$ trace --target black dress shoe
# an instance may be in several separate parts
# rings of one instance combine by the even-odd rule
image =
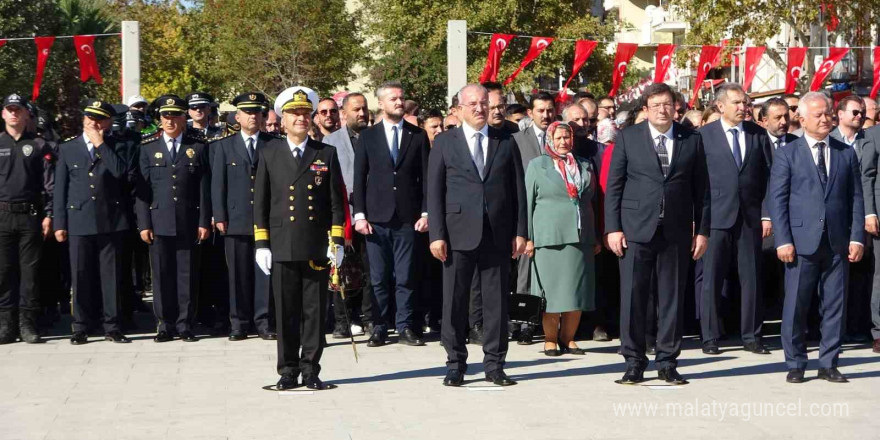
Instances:
[[[153,338],[154,342],[160,343],[164,342],[168,342],[173,340],[173,338],[169,332],[162,330],[164,331],[159,331],[155,337]]]
[[[298,387],[297,376],[291,375],[282,375],[278,382],[276,386],[277,390],[281,391],[282,390],[286,390]]]
[[[598,342],[607,342],[612,341],[608,334],[606,330],[601,326],[596,326],[593,332],[592,340]]]
[[[530,345],[533,343],[534,329],[532,326],[528,326],[521,330],[519,339],[517,342],[518,345]]]
[[[638,384],[644,380],[643,375],[643,369],[636,367],[628,367],[624,375],[620,380],[616,381],[618,384],[631,385]]]
[[[848,381],[846,377],[836,368],[832,367],[833,368],[819,368],[818,373],[818,379],[822,379],[829,382],[838,383],[847,383]]]
[[[104,339],[108,341],[111,341],[115,343],[131,343],[132,341],[119,331],[112,331],[107,333],[106,332]]]
[[[518,383],[511,379],[505,374],[503,370],[500,369],[486,374],[485,381],[490,382],[496,385],[501,386],[510,386],[515,385]]]
[[[483,346],[483,330],[481,324],[475,324],[473,328],[470,329],[468,337],[470,345],[471,344]]]
[[[332,336],[333,339],[347,339],[351,337],[351,333],[350,328],[346,327],[345,325],[337,324],[334,329]]]
[[[463,380],[464,374],[457,370],[449,370],[446,375],[443,381],[443,385],[448,386],[457,387],[463,385]]]
[[[259,337],[263,340],[277,340],[277,334],[274,332],[268,331],[270,332],[267,332],[259,333]]]
[[[330,386],[324,383],[316,376],[311,376],[307,377],[304,377],[303,382],[306,387],[313,390],[325,390],[330,388]]]
[[[563,352],[567,354],[578,355],[583,356],[581,355],[586,355],[587,353],[584,349],[577,347],[571,348],[573,347],[563,347]]]
[[[689,384],[677,371],[675,367],[667,367],[658,370],[658,378],[670,384],[679,385]]]
[[[424,346],[425,344],[423,340],[419,337],[410,328],[406,328],[399,334],[399,342],[411,346]]]
[[[85,332],[77,331],[79,332],[74,332],[69,342],[73,345],[82,345],[87,343],[87,336],[86,332]]]
[[[367,343],[367,347],[377,347],[384,346],[386,342],[385,336],[380,334],[380,332],[374,332],[370,337]]]
[[[786,382],[791,383],[801,383],[805,382],[804,375],[804,369],[790,369],[786,377]]]
[[[180,339],[185,342],[195,342],[199,340],[191,331],[187,330],[180,333]]]
[[[711,339],[703,342],[702,351],[704,354],[713,355],[718,355],[722,353],[719,348],[716,340]]]
[[[656,347],[654,344],[650,344],[647,346],[646,353],[648,355],[656,355]]]
[[[243,331],[239,330],[234,330],[229,333],[228,340],[231,341],[239,341],[246,340],[247,338],[247,333]]]
[[[744,344],[744,350],[752,353],[759,354],[769,354],[771,353],[761,342],[755,341]]]

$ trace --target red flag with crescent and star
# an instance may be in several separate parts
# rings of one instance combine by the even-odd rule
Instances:
[[[743,83],[743,88],[747,93],[756,74],[757,69],[766,50],[766,47],[760,46],[762,47],[747,47],[745,53],[745,71]]]
[[[546,37],[533,37],[529,50],[517,70],[512,73],[502,84],[506,85],[510,84],[521,71],[529,64],[533,61],[553,42],[554,38]]]
[[[515,35],[496,33],[492,35],[486,63],[484,70],[479,79],[480,83],[491,82],[497,82],[497,76],[500,65],[500,59],[502,55]]]
[[[98,64],[94,48],[95,35],[76,35],[73,39],[79,61],[81,82],[85,82],[94,77],[96,84],[102,84],[103,81],[99,71]]]
[[[696,101],[702,85],[703,81],[713,67],[722,60],[719,55],[723,47],[717,46],[704,45],[702,47],[697,69],[696,79],[694,85],[694,93],[689,104],[692,108]]]
[[[558,102],[565,102],[567,99],[567,93],[566,93],[569,84],[577,74],[580,69],[585,63],[597,45],[597,41],[585,40],[578,40],[575,45],[574,60],[571,74],[563,87],[558,93],[556,100]]]
[[[7,40],[5,39],[0,39],[0,47],[3,47],[6,43]]]
[[[788,94],[794,93],[799,80],[803,75],[803,65],[807,50],[807,47],[789,47],[787,50],[787,59],[786,80],[785,93]]]
[[[671,65],[673,56],[676,46],[672,44],[660,44],[657,46],[655,71],[654,82],[656,83],[660,83],[664,82],[665,77]]]
[[[49,55],[51,46],[52,46],[55,40],[55,36],[49,36],[47,37],[35,37],[35,43],[37,47],[37,61],[36,74],[33,86],[32,96],[31,100],[36,100],[39,95],[39,90],[42,82],[44,71]]]
[[[874,48],[873,53],[873,86],[869,96],[873,99],[876,99],[880,90],[880,46]]]
[[[821,63],[814,76],[810,87],[810,91],[818,91],[821,87],[824,81],[831,72],[836,64],[848,53],[849,48],[841,47],[831,47],[829,50],[829,56]]]
[[[619,43],[618,42],[613,66],[612,87],[608,95],[610,97],[614,97],[621,85],[625,76],[627,69],[629,63],[638,48],[638,44],[628,43]]]

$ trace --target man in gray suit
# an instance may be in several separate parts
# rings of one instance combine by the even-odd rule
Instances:
[[[546,131],[550,124],[556,120],[555,102],[553,96],[545,92],[539,92],[531,97],[527,113],[534,123],[524,130],[513,135],[519,148],[524,170],[527,169],[530,161],[544,154]],[[530,293],[530,281],[531,277],[530,268],[530,258],[522,254],[517,261],[517,277],[515,289],[515,293]],[[534,331],[533,327],[527,326],[522,329],[518,336],[518,345],[524,345],[531,344]]]
[[[868,316],[874,267],[872,253],[867,251],[872,248],[872,240],[868,240],[865,255],[860,262],[850,264],[850,271],[848,283],[848,292],[845,322],[844,342],[864,343],[870,341],[868,334],[868,326],[871,321]],[[830,133],[830,137],[846,144],[853,148],[860,162],[863,156],[863,151],[868,141],[862,128],[865,121],[866,111],[866,105],[862,98],[855,95],[849,95],[840,100],[837,106],[838,126]],[[872,215],[866,212],[867,218]]]
[[[873,339],[873,349],[874,353],[880,353],[880,270],[877,266],[880,261],[880,226],[877,207],[880,203],[880,182],[877,178],[878,166],[878,157],[880,157],[880,126],[876,126],[864,131],[865,142],[862,148],[861,164],[866,220],[865,218],[866,229],[871,239],[869,243],[873,244],[874,269],[873,286],[870,304],[870,311],[873,324],[870,335]]]

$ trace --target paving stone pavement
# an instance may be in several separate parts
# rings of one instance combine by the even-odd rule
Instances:
[[[31,345],[22,343],[0,346],[0,440],[33,439],[176,439],[584,439],[673,438],[677,439],[818,438],[880,438],[880,398],[880,355],[873,354],[868,345],[848,346],[841,358],[841,369],[852,381],[848,384],[833,384],[818,380],[796,385],[784,383],[785,369],[778,336],[765,339],[773,352],[769,357],[744,352],[730,340],[719,357],[703,356],[695,339],[686,340],[679,370],[692,383],[681,387],[661,386],[651,365],[643,386],[624,386],[613,383],[624,373],[622,358],[616,354],[617,343],[579,342],[588,355],[550,358],[541,354],[542,345],[510,346],[506,370],[520,385],[504,388],[486,387],[480,363],[471,364],[465,388],[443,388],[445,352],[435,339],[422,348],[392,344],[378,348],[366,348],[364,336],[357,338],[360,362],[355,364],[349,343],[330,339],[322,363],[322,379],[339,387],[331,391],[279,393],[262,389],[275,383],[275,343],[254,338],[235,343],[222,338],[206,338],[194,343],[153,343],[151,333],[133,334],[133,344],[114,344],[97,339],[85,346],[71,346],[61,330],[45,344]],[[816,346],[811,347],[808,377],[815,377]],[[481,347],[469,346],[470,360],[481,360]]]

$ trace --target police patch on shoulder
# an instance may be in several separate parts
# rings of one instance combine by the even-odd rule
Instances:
[[[22,153],[27,157],[31,156],[34,150],[33,146],[29,144],[22,146]]]

